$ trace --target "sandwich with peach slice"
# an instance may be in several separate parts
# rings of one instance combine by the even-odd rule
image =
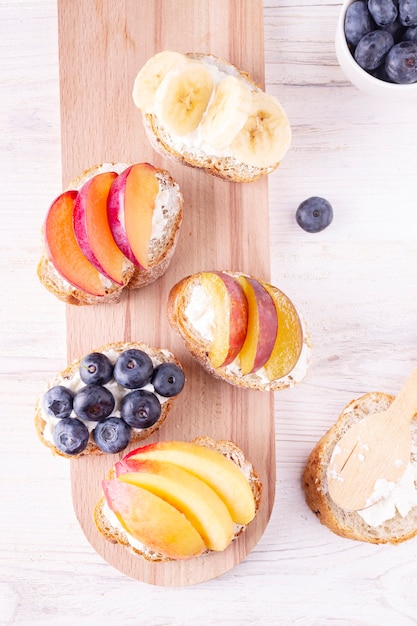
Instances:
[[[43,224],[43,238],[44,248],[38,266],[38,275],[42,284],[57,297],[67,303],[79,305],[118,301],[123,290],[142,287],[158,279],[165,272],[174,253],[182,219],[183,199],[178,186],[167,171],[159,169],[148,163],[123,164],[119,163],[108,163],[92,167],[70,183],[69,188],[60,194],[51,204]]]
[[[260,506],[262,487],[258,474],[241,449],[230,441],[215,441],[209,437],[200,437],[191,442],[181,441],[163,441],[147,445],[133,450],[116,463],[102,483],[103,495],[95,507],[94,519],[99,532],[109,541],[120,543],[133,552],[151,561],[186,560],[212,551],[217,552],[225,550],[244,530],[254,518]]]
[[[255,277],[238,272],[228,271],[197,272],[184,278],[174,285],[169,294],[167,308],[169,321],[174,330],[180,335],[191,354],[211,375],[237,386],[265,391],[273,391],[292,386],[303,379],[306,374],[312,349],[306,326],[290,299],[279,289]]]

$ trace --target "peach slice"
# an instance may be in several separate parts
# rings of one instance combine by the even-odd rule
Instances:
[[[228,365],[234,360],[241,349],[246,337],[248,321],[248,306],[246,297],[241,286],[234,278],[223,272],[203,272],[201,276],[201,282],[210,300],[214,315],[214,333],[213,340],[210,346],[208,355],[211,365],[215,368]]]
[[[63,193],[55,199],[48,211],[43,227],[46,252],[49,259],[59,274],[73,286],[91,295],[104,296],[106,292],[99,272],[88,260],[83,253],[76,240],[73,228],[73,210],[78,191],[71,190]]]
[[[115,514],[124,528],[130,535],[149,548],[155,550],[168,557],[179,560],[191,558],[200,554],[205,551],[206,547],[201,537],[189,521],[175,508],[163,499],[147,490],[120,480],[103,480],[102,485],[106,500],[110,508]]]
[[[114,238],[118,246],[125,256],[135,265],[144,269],[148,269],[149,261],[149,248],[152,232],[152,221],[156,198],[160,190],[155,167],[148,163],[139,163],[129,167],[116,177],[109,192],[107,207],[109,224]]]
[[[123,463],[115,463],[116,474],[120,480],[139,486],[150,491],[163,499],[184,514],[201,536],[207,547],[212,550],[221,551],[228,546],[234,536],[234,527],[232,519],[224,503],[214,491],[203,481],[187,471],[168,462],[153,460],[129,459]]]
[[[116,172],[105,172],[91,177],[79,190],[74,206],[73,223],[75,236],[81,249],[88,260],[95,266],[98,271],[117,284],[123,285],[123,270],[126,259],[117,245],[111,232],[107,215],[107,200],[110,188],[117,176]]]
[[[264,366],[267,375],[270,380],[276,380],[290,373],[296,364],[300,356],[303,345],[303,331],[301,322],[297,312],[293,304],[287,296],[282,292],[265,284],[265,288],[271,296],[274,301],[278,318],[278,331],[273,349],[270,357]]]
[[[240,524],[247,524],[255,517],[255,501],[251,487],[243,472],[230,460],[215,450],[189,442],[173,441],[166,441],[150,444],[132,451],[121,460],[122,465],[132,459],[144,460],[148,459],[162,461],[174,464],[199,478],[210,486],[224,502],[234,522]]]
[[[249,307],[248,326],[248,332],[244,343],[242,349],[239,354],[239,361],[242,375],[246,375],[254,372],[263,367],[270,357],[274,346],[278,330],[278,320],[276,308],[273,300],[271,296],[261,283],[255,279],[239,275],[238,280],[242,287],[247,298]]]

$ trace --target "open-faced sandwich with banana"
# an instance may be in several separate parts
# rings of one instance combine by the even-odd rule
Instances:
[[[35,428],[42,442],[56,454],[70,458],[107,453],[114,454],[122,451],[131,443],[143,441],[162,426],[185,383],[184,372],[178,359],[168,350],[155,348],[141,342],[117,342],[104,345],[72,363],[47,383],[45,390],[38,399],[35,412]]]
[[[275,170],[283,159],[291,143],[291,130],[288,118],[283,108],[276,98],[264,92],[252,79],[248,73],[240,70],[230,63],[213,55],[193,53],[184,54],[174,51],[162,51],[150,58],[137,74],[133,89],[133,101],[143,115],[144,126],[150,141],[155,150],[179,162],[195,167],[202,168],[209,173],[227,179],[239,182],[250,182]]]
[[[136,163],[131,165],[119,163],[107,163],[92,167],[70,183],[69,188],[58,196],[52,203],[47,213],[43,226],[43,250],[38,266],[38,276],[43,285],[57,297],[69,304],[95,304],[119,301],[123,288],[133,289],[145,286],[157,280],[167,269],[176,246],[183,214],[183,198],[178,186],[167,171],[159,169],[148,163]]]
[[[174,285],[169,294],[167,308],[169,321],[174,330],[180,335],[191,354],[211,375],[237,386],[266,391],[277,390],[292,386],[303,379],[307,371],[311,350],[310,339],[304,322],[289,298],[277,288],[261,280],[239,272],[225,271],[206,271],[187,276]]]
[[[94,510],[94,519],[99,532],[109,541],[123,545],[131,551],[151,561],[183,560],[190,559],[211,551],[223,551],[239,536],[254,518],[260,506],[262,487],[258,474],[241,449],[230,441],[215,441],[207,436],[190,441],[163,441],[147,445],[131,451],[114,466],[102,483],[103,493]]]

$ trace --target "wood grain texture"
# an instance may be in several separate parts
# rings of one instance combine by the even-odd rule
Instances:
[[[187,383],[164,427],[149,440],[189,439],[206,434],[216,439],[231,439],[243,449],[260,474],[263,485],[263,497],[260,511],[248,530],[223,553],[211,553],[189,562],[153,564],[131,555],[124,549],[105,541],[97,531],[92,520],[92,510],[100,495],[100,482],[116,458],[108,456],[71,461],[72,490],[76,514],[87,537],[97,551],[110,563],[128,575],[157,585],[178,586],[201,582],[225,572],[241,561],[259,540],[268,521],[274,500],[275,471],[273,398],[269,393],[249,392],[212,379],[194,363],[168,325],[165,310],[169,289],[183,276],[205,269],[229,269],[247,272],[264,279],[269,279],[269,228],[267,182],[265,178],[249,185],[228,183],[192,168],[173,165],[154,154],[145,137],[140,116],[132,101],[131,93],[136,73],[150,56],[163,49],[208,52],[229,60],[252,75],[259,84],[264,83],[263,28],[262,2],[204,1],[182,0],[178,3],[136,0],[116,3],[108,0],[100,3],[58,2],[60,62],[63,186],[88,166],[105,161],[147,161],[169,170],[180,186],[185,202],[181,235],[174,259],[166,275],[150,287],[125,294],[120,304],[89,307],[67,307],[67,344],[69,361],[109,341],[132,340],[144,341],[153,346],[169,348],[178,356],[186,371]]]

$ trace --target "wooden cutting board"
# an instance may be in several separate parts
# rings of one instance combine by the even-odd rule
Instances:
[[[152,564],[103,539],[94,526],[92,510],[100,494],[100,481],[120,455],[70,460],[74,509],[85,535],[98,553],[113,566],[130,577],[156,585],[177,586],[196,584],[220,575],[240,563],[259,540],[268,522],[273,504],[275,484],[275,457],[273,394],[238,389],[210,377],[193,361],[167,323],[165,309],[168,291],[181,277],[200,270],[229,269],[249,273],[265,280],[270,279],[268,193],[266,177],[250,185],[222,181],[199,170],[174,164],[155,154],[145,137],[140,116],[132,101],[131,92],[135,75],[149,57],[163,49],[211,53],[228,60],[250,73],[260,85],[264,85],[263,10],[262,0],[100,0],[58,0],[63,185],[94,164],[111,161],[132,162],[147,161],[169,170],[180,186],[185,200],[183,225],[175,256],[165,276],[149,287],[125,294],[120,304],[85,307],[67,306],[67,348],[70,361],[109,341],[136,340],[172,350],[181,360],[187,376],[187,384],[165,424],[151,440],[189,439],[204,435],[219,439],[231,439],[241,447],[260,473],[263,484],[263,498],[259,513],[246,532],[224,552],[205,555],[190,561]]]

